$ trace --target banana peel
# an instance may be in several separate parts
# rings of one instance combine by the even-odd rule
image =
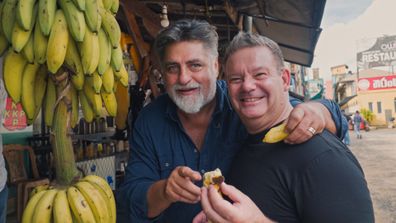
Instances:
[[[265,143],[276,143],[284,140],[288,135],[289,134],[285,132],[286,123],[282,123],[282,124],[272,128],[268,131],[262,140]]]

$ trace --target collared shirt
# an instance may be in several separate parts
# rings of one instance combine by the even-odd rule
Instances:
[[[188,166],[192,169],[203,173],[220,167],[223,174],[227,174],[231,161],[247,136],[246,130],[239,118],[232,108],[228,98],[227,88],[224,81],[217,81],[216,107],[206,133],[204,143],[199,152],[190,137],[186,133],[177,115],[177,108],[167,94],[161,96],[141,111],[134,125],[133,134],[131,138],[130,158],[126,170],[126,174],[124,182],[118,190],[116,195],[118,204],[117,209],[119,222],[177,222],[191,222],[192,218],[201,210],[200,203],[193,205],[180,202],[174,203],[155,219],[147,219],[147,191],[152,184],[159,180],[168,178],[171,172],[178,166]],[[294,105],[298,102],[292,98],[291,103]],[[195,182],[199,187],[203,182]],[[129,215],[129,220],[121,218]],[[338,131],[340,127],[335,120]]]

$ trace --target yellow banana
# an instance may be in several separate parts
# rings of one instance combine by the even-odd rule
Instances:
[[[9,44],[7,39],[1,32],[0,35],[0,58],[6,50],[7,49],[8,49]],[[1,22],[0,25],[1,27]]]
[[[113,0],[113,2],[111,6],[110,10],[113,14],[117,14],[119,7],[119,0]]]
[[[41,65],[36,75],[35,84],[34,83],[35,89],[34,97],[35,105],[35,114],[32,120],[34,121],[37,117],[41,109],[43,102],[44,97],[46,92],[47,84],[47,68],[45,65]]]
[[[83,70],[86,75],[89,74],[87,75],[93,74],[97,67],[99,62],[99,43],[98,36],[97,34],[92,32],[90,29],[86,29],[86,31],[83,42],[81,43],[80,48],[81,57]]]
[[[70,86],[71,94],[72,111],[71,114],[71,121],[70,123],[72,128],[73,128],[78,124],[79,118],[79,107],[78,95],[77,91],[74,86]]]
[[[266,134],[262,141],[266,143],[275,143],[283,140],[289,135],[284,131],[285,129],[286,123],[282,123],[281,125],[271,128]]]
[[[84,12],[86,23],[88,27],[92,32],[96,32],[96,33],[100,30],[101,26],[102,19],[98,11],[99,9],[99,4],[98,2],[102,0],[87,0],[85,1],[86,5],[86,9]]]
[[[78,221],[78,222],[91,223],[95,223],[95,219],[91,209],[83,195],[82,195],[76,187],[72,186],[67,189],[67,196],[71,209]]]
[[[94,185],[99,186],[97,187],[103,190],[103,191],[106,195],[108,199],[108,204],[110,204],[110,210],[112,214],[113,217],[114,215],[113,223],[116,222],[115,220],[116,213],[116,209],[114,195],[111,188],[107,182],[102,178],[98,176],[94,175],[89,175],[85,177],[84,176],[83,181],[87,181],[93,184]]]
[[[70,32],[75,41],[79,42],[83,41],[86,30],[86,25],[84,15],[84,13],[78,9],[72,1],[73,0],[59,0],[60,6],[63,10],[66,18],[69,29]]]
[[[44,190],[43,190],[32,196],[32,198],[30,198],[23,212],[22,219],[21,223],[31,223],[35,208],[37,204],[43,196],[48,191]]]
[[[53,208],[53,222],[56,223],[73,223],[71,210],[70,209],[67,197],[66,192],[65,190],[60,190],[56,195],[54,199]]]
[[[106,203],[108,199],[102,196],[98,190],[90,183],[85,181],[79,181],[79,182],[75,184],[75,185],[82,194],[88,203],[91,209],[97,223],[108,223],[110,218],[109,214],[110,210],[107,210],[107,208]]]
[[[29,63],[33,64],[34,62],[34,40],[33,35],[30,35],[28,42],[26,44],[22,50],[22,53],[23,55]]]
[[[19,0],[17,6],[16,13],[16,17],[17,21],[22,28],[27,31],[28,30],[30,30],[34,24],[34,17],[33,19],[34,14],[33,11],[34,13],[33,7],[34,9],[35,0]]]
[[[102,107],[102,102],[100,94],[96,94],[93,89],[91,85],[86,81],[84,84],[84,88],[83,90],[96,116],[100,116]]]
[[[108,11],[102,8],[99,8],[99,12],[102,18],[102,27],[108,36],[109,39],[113,48],[115,48],[119,46],[121,35],[121,31],[118,23],[115,17]]]
[[[123,64],[123,53],[121,48],[119,44],[118,47],[112,49],[111,60],[111,64],[114,70],[115,69],[116,71],[120,71],[121,67]]]
[[[9,95],[15,103],[19,103],[21,98],[22,77],[25,65],[27,64],[27,62],[23,55],[15,52],[10,48],[4,59],[3,70],[3,75],[5,87]]]
[[[83,113],[84,118],[86,122],[91,123],[93,121],[94,117],[94,113],[92,108],[88,100],[83,91],[79,91],[78,94],[79,94],[79,98]]]
[[[126,128],[128,113],[129,105],[130,101],[129,99],[128,88],[123,86],[118,80],[115,85],[117,89],[116,93],[115,94],[117,101],[118,106],[117,107],[117,114],[115,118],[116,127],[121,130]]]
[[[31,223],[50,223],[51,221],[53,205],[54,198],[58,191],[57,189],[52,189],[50,190],[46,190],[45,193],[38,202],[35,208],[31,221]]]
[[[24,69],[24,71],[22,77],[22,88],[21,103],[28,120],[33,120],[35,112],[36,107],[34,98],[35,92],[35,81],[37,73],[39,69],[40,65],[36,63],[32,64],[27,64]]]
[[[13,42],[12,41],[12,33],[14,28],[14,24],[16,21],[16,14],[17,0],[4,0],[2,12],[1,22],[2,24],[2,30],[9,43]]]
[[[102,79],[96,71],[95,71],[92,76],[86,76],[86,78],[85,78],[88,83],[92,88],[96,94],[99,94],[102,86]]]
[[[55,85],[52,79],[50,78],[48,78],[47,85],[44,108],[44,121],[46,125],[47,126],[51,127],[52,125],[54,112],[54,108],[57,98]]]
[[[36,28],[40,28],[43,35],[45,36],[49,36],[52,26],[54,22],[56,10],[56,5],[57,1],[55,0],[39,0],[39,12],[38,16],[39,26],[36,25]]]
[[[117,101],[114,93],[113,92],[109,93],[107,93],[103,90],[102,89],[101,96],[103,101],[106,109],[110,117],[116,117],[117,113]]]
[[[73,0],[73,2],[77,8],[81,11],[85,11],[86,9],[86,0]]]
[[[47,49],[47,65],[48,69],[51,73],[55,74],[62,65],[64,61],[66,53],[69,40],[69,35],[66,20],[64,14],[62,10],[57,10],[55,15],[55,19],[49,38]]]
[[[49,185],[47,184],[43,185],[36,186],[35,188],[33,188],[29,195],[29,200],[35,195],[42,191],[44,191],[48,189],[49,187]]]
[[[34,30],[33,37],[33,47],[35,63],[36,62],[40,64],[44,64],[46,62],[47,52],[48,38],[44,35],[39,26],[39,20],[37,20],[36,23]]]
[[[108,39],[106,34],[103,29],[100,29],[98,34],[99,44],[99,51],[100,55],[99,56],[99,60],[97,70],[100,75],[104,74],[108,67],[109,67],[111,59],[111,50],[112,48],[110,43]]]
[[[81,90],[83,89],[84,79],[84,74],[81,61],[81,57],[80,56],[76,45],[73,39],[69,37],[69,40],[65,57],[65,63],[67,66],[72,72],[71,80],[74,86],[77,90]]]
[[[113,0],[102,0],[102,7],[107,10],[111,10],[110,9],[113,3]]]
[[[13,47],[16,52],[20,52],[22,50],[29,40],[30,36],[31,38],[33,28],[35,23],[35,19],[37,14],[37,6],[34,6],[33,13],[33,19],[31,23],[32,23],[29,30],[26,31],[23,27],[20,26],[18,22],[15,22],[13,29],[11,42]]]
[[[109,67],[106,72],[102,75],[102,82],[103,90],[107,93],[111,93],[113,92],[114,84],[114,75],[113,71],[111,67]]]
[[[122,65],[119,72],[118,72],[114,70],[113,70],[115,78],[125,87],[128,87],[129,83],[129,76],[127,71],[124,65],[122,63]]]

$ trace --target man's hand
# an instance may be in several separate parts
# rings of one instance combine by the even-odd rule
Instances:
[[[165,189],[165,198],[172,202],[176,202],[179,201],[192,204],[200,201],[200,196],[201,192],[199,187],[192,182],[202,180],[200,173],[192,170],[188,167],[182,166],[184,167],[178,167],[174,169],[166,182]]]
[[[285,140],[286,143],[293,144],[298,144],[304,142],[308,140],[314,135],[322,132],[326,128],[334,134],[336,130],[334,122],[332,119],[331,115],[325,106],[320,103],[316,102],[307,102],[296,105],[292,111],[287,121],[286,130],[289,134],[289,135]]]
[[[215,188],[211,185],[207,188],[201,188],[201,202],[204,214],[201,212],[194,218],[193,223],[201,223],[206,221],[206,218],[214,222],[243,222],[250,223],[255,222],[266,223],[271,221],[267,218],[264,215],[254,203],[251,199],[234,187],[226,184],[222,182],[221,187],[222,195],[228,196],[233,203],[231,203],[222,198]]]

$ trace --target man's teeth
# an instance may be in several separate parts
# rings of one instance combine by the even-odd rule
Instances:
[[[247,102],[253,102],[259,100],[259,98],[245,98],[243,99],[242,100],[242,101]]]

